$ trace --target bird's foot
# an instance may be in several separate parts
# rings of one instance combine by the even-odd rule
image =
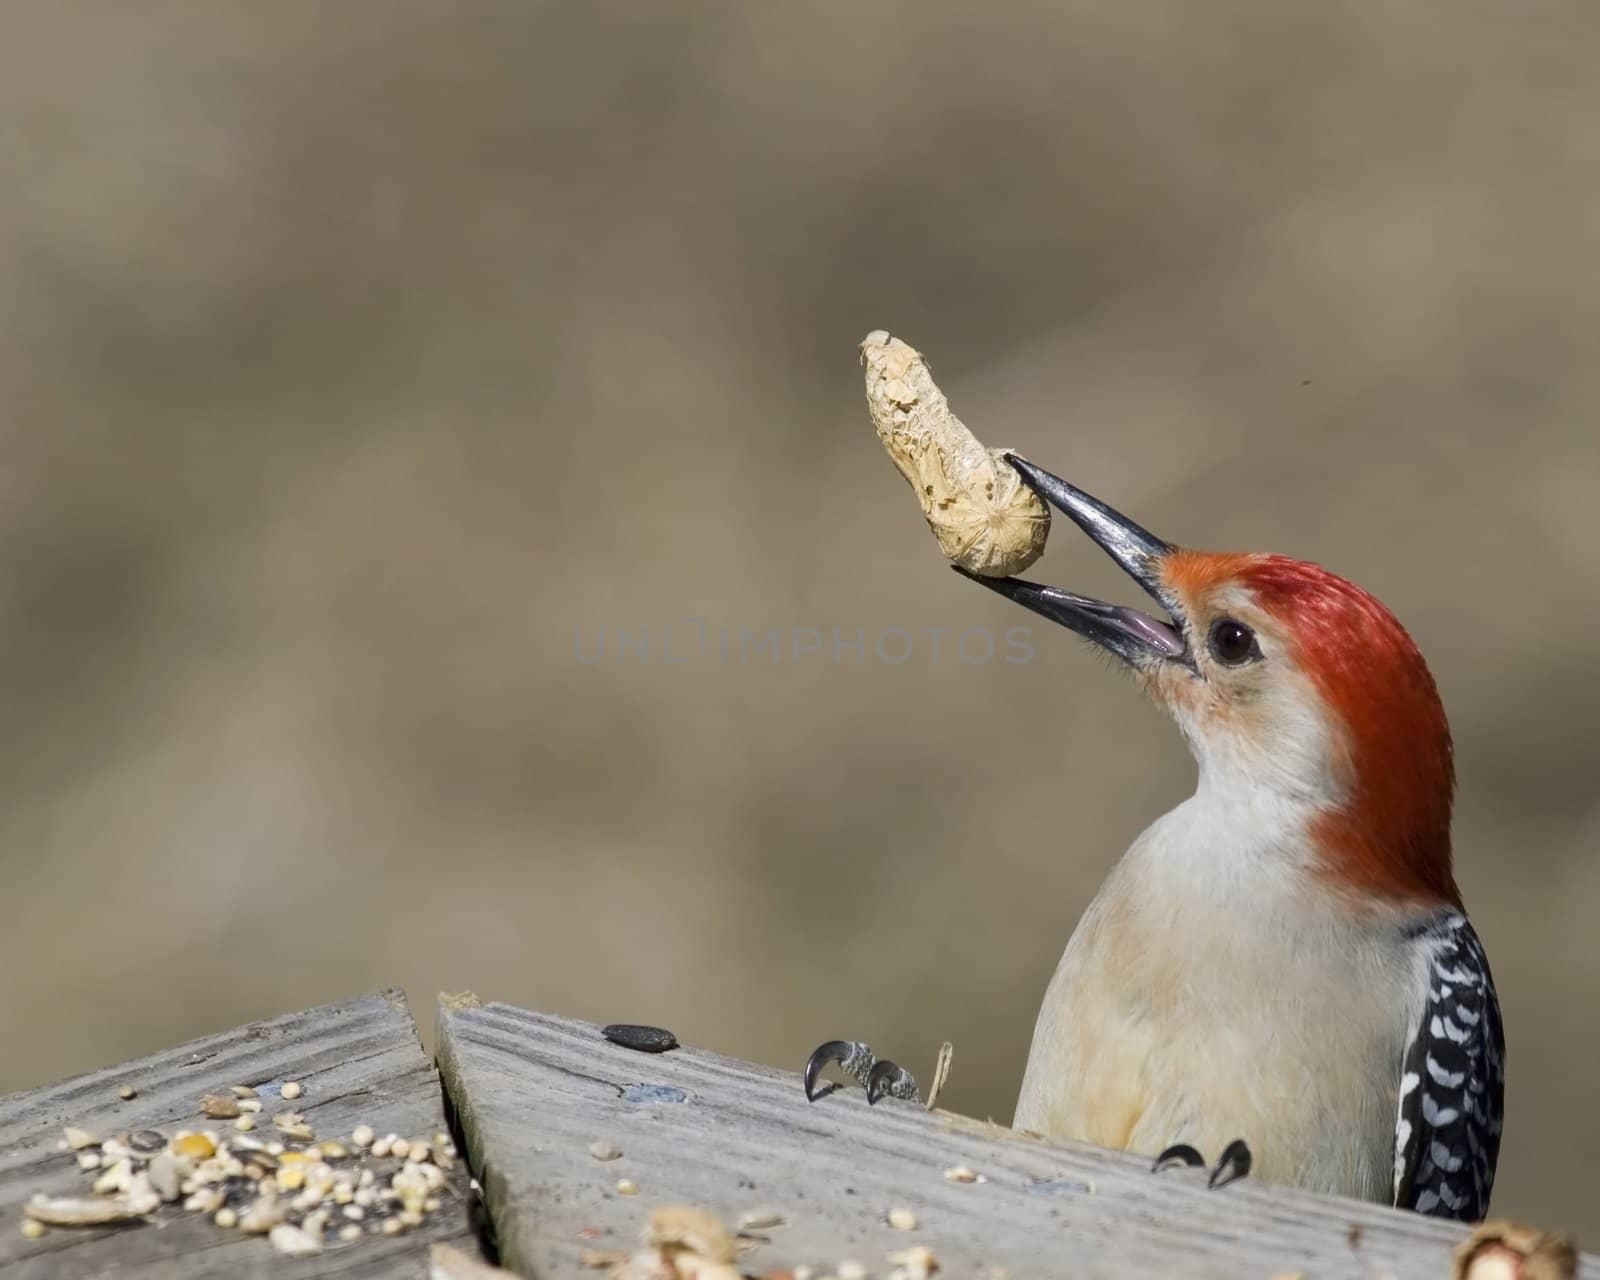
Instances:
[[[1216,1163],[1211,1169],[1208,1186],[1214,1190],[1248,1175],[1252,1162],[1252,1155],[1248,1146],[1242,1139],[1235,1139],[1227,1145]],[[1177,1144],[1166,1149],[1157,1156],[1152,1166],[1152,1172],[1157,1173],[1176,1167],[1203,1167],[1206,1161],[1195,1148],[1187,1144]]]
[[[869,1105],[873,1104],[885,1095],[908,1101],[920,1102],[921,1098],[912,1075],[893,1061],[876,1058],[869,1046],[861,1042],[830,1041],[819,1046],[810,1056],[802,1074],[807,1101],[815,1101],[821,1070],[831,1062],[864,1087]]]

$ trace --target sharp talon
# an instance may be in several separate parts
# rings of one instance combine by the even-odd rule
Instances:
[[[869,1073],[866,1084],[868,1105],[873,1104],[886,1094],[901,1100],[918,1101],[919,1097],[915,1081],[911,1074],[892,1061],[886,1059],[877,1061]]]
[[[1151,1167],[1151,1173],[1159,1173],[1171,1168],[1182,1166],[1191,1167],[1203,1167],[1206,1161],[1193,1146],[1186,1144],[1176,1144],[1162,1151],[1156,1158]],[[1248,1151],[1246,1157],[1248,1161]]]
[[[884,1093],[890,1089],[895,1078],[901,1071],[897,1064],[890,1060],[884,1059],[879,1061],[871,1068],[866,1085],[866,1095],[869,1106],[875,1104]]]
[[[1227,1145],[1211,1173],[1208,1184],[1210,1188],[1215,1189],[1247,1176],[1252,1166],[1252,1154],[1247,1144],[1241,1139],[1235,1139]]]
[[[804,1067],[803,1076],[804,1092],[809,1103],[815,1101],[818,1079],[823,1068],[831,1063],[845,1064],[851,1058],[854,1047],[851,1043],[836,1040],[824,1043],[811,1054]]]
[[[869,1104],[874,1103],[886,1094],[903,1100],[920,1101],[914,1077],[893,1062],[877,1060],[867,1044],[860,1042],[830,1041],[819,1046],[809,1058],[803,1072],[803,1083],[808,1101],[814,1101],[818,1095],[818,1085],[821,1072],[830,1063],[837,1064],[841,1071],[865,1087]]]

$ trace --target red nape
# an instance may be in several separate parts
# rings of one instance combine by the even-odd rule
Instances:
[[[1447,720],[1433,679],[1416,644],[1390,611],[1369,593],[1317,565],[1278,556],[1250,556],[1239,568],[1238,577],[1260,604],[1289,627],[1301,666],[1346,726],[1355,783],[1348,803],[1319,822],[1316,836],[1330,857],[1329,876],[1355,893],[1408,901],[1461,902],[1451,869],[1450,821],[1454,784],[1453,751]]]

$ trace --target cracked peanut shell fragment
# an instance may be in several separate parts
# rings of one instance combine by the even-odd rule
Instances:
[[[870,414],[881,443],[914,491],[942,553],[955,564],[982,577],[1005,577],[1024,570],[1042,555],[1051,522],[1048,507],[1005,459],[1006,449],[986,449],[950,410],[921,353],[880,329],[868,335],[860,347]]]

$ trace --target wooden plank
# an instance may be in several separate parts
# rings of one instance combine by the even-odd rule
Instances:
[[[1466,1228],[1382,1207],[1246,1182],[1209,1192],[1201,1171],[1151,1175],[1146,1160],[1084,1146],[1050,1144],[998,1127],[888,1099],[869,1109],[859,1088],[840,1089],[808,1105],[797,1075],[690,1049],[650,1056],[612,1045],[592,1025],[463,998],[441,1002],[439,1063],[498,1237],[503,1264],[528,1277],[575,1276],[581,1251],[633,1249],[649,1208],[669,1204],[703,1205],[734,1225],[744,1211],[775,1208],[789,1220],[740,1262],[752,1276],[808,1264],[828,1275],[847,1257],[882,1277],[889,1252],[926,1243],[948,1276],[1213,1277],[1223,1280],[1291,1274],[1441,1279],[1450,1274],[1450,1250]],[[921,1225],[912,1232],[892,1230],[884,1217],[895,1206],[911,1209]],[[943,1171],[962,1164],[986,1176],[980,1184],[951,1183]],[[622,1158],[601,1163],[588,1150],[596,1142],[614,1143]],[[620,1177],[638,1184],[636,1197],[616,1193]],[[1582,1275],[1597,1280],[1597,1259],[1587,1257]]]
[[[165,1132],[206,1127],[196,1108],[204,1093],[226,1093],[234,1083],[259,1087],[269,1112],[289,1106],[273,1095],[286,1079],[301,1082],[305,1094],[293,1103],[322,1137],[346,1135],[361,1122],[410,1137],[446,1128],[438,1077],[424,1054],[402,993],[391,991],[281,1017],[205,1038],[145,1059],[0,1099],[0,1276],[7,1280],[64,1280],[75,1276],[248,1277],[273,1275],[362,1277],[425,1276],[430,1242],[453,1239],[473,1248],[467,1212],[465,1163],[456,1163],[444,1210],[411,1234],[395,1237],[374,1236],[330,1248],[316,1258],[294,1261],[274,1252],[265,1239],[218,1228],[205,1216],[167,1205],[155,1217],[155,1224],[51,1231],[43,1240],[25,1240],[18,1230],[23,1205],[35,1191],[55,1195],[88,1195],[90,1179],[58,1145],[64,1125],[80,1126],[102,1137],[149,1127]],[[137,1091],[133,1100],[121,1101],[117,1091],[126,1084]]]

